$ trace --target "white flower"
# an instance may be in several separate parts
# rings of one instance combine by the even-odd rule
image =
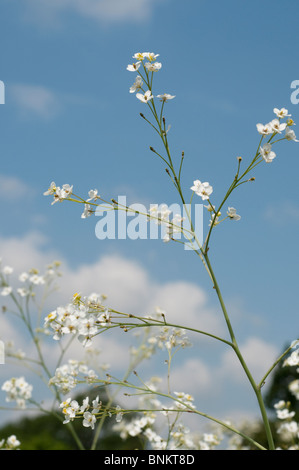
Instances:
[[[84,427],[91,427],[91,429],[94,429],[96,421],[96,416],[93,414],[89,412],[85,412],[83,415],[83,423],[82,423]]]
[[[161,95],[157,95],[157,97],[161,99],[161,101],[165,102],[167,101],[175,98],[175,96],[165,93]]]
[[[289,410],[285,408],[286,409],[278,409],[276,413],[278,418],[283,420],[284,419],[292,418],[295,414],[295,412],[294,411],[290,412]]]
[[[299,364],[299,349],[295,349],[288,358],[284,361],[283,365],[286,366],[298,366]]]
[[[162,64],[158,62],[147,62],[145,65],[145,66],[149,72],[156,72],[160,70],[162,66]]]
[[[99,396],[97,396],[92,402],[92,409],[93,407],[92,412],[93,414],[97,413],[101,408],[102,407],[102,403],[103,402],[99,401]]]
[[[276,133],[280,133],[284,130],[286,129],[287,123],[280,123],[279,119],[273,119],[270,123],[271,126],[273,131]]]
[[[57,189],[55,182],[52,182],[48,190],[45,192],[44,193],[45,196],[50,195],[52,195],[56,193],[56,189]]]
[[[285,138],[288,140],[292,140],[296,142],[299,142],[299,140],[296,139],[296,135],[294,131],[288,127],[286,127],[285,132]]]
[[[81,218],[83,218],[83,219],[87,218],[92,215],[93,211],[92,212],[91,205],[89,204],[85,204],[84,208],[84,212],[82,213]]]
[[[135,53],[133,56],[133,58],[137,60],[138,61],[143,61],[145,57],[145,53],[143,53],[137,52],[139,53]]]
[[[158,54],[154,54],[153,52],[149,53],[151,52],[145,52],[143,53],[144,57],[145,57],[150,61],[152,62],[156,60],[156,58],[160,55]]]
[[[127,70],[132,72],[136,72],[139,68],[141,64],[141,63],[139,60],[138,62],[131,64],[130,63],[127,67]]]
[[[288,116],[290,116],[292,115],[288,114],[288,110],[285,108],[277,109],[279,108],[274,108],[273,110],[277,117],[280,118],[284,118]]]
[[[3,266],[2,273],[5,275],[9,275],[13,273],[13,268],[9,266],[5,266],[4,268]]]
[[[12,292],[12,287],[8,286],[6,287],[4,287],[1,293],[2,296],[7,296],[11,294]]]
[[[258,123],[256,126],[259,133],[263,135],[267,135],[272,133],[272,127],[270,123],[263,125],[265,124]]]
[[[209,198],[210,195],[213,191],[213,189],[211,185],[207,182],[202,183],[201,181],[197,180],[196,179],[193,183],[193,185],[190,189],[193,191],[204,200],[210,199]]]
[[[8,447],[11,449],[13,449],[19,446],[20,446],[21,443],[20,442],[16,437],[15,435],[12,435],[8,437],[6,442],[7,442]]]
[[[260,147],[260,151],[261,155],[266,162],[267,163],[271,163],[276,156],[275,152],[274,152],[270,149],[272,148],[271,144],[267,143],[262,147]]]
[[[25,381],[24,377],[18,378],[13,378],[5,382],[2,387],[3,391],[7,392],[6,402],[15,401],[20,408],[25,409],[26,405],[26,400],[29,400],[31,398],[32,386]]]
[[[22,282],[26,282],[27,279],[28,281],[29,275],[29,274],[25,272],[23,272],[19,277],[19,281]]]
[[[236,213],[236,209],[232,207],[228,207],[228,209],[227,214],[229,218],[233,220],[237,220],[237,221],[241,219],[241,216]]]
[[[57,202],[61,202],[69,196],[70,196],[73,190],[73,186],[71,186],[68,184],[64,184],[62,188],[58,187],[53,188],[52,191],[50,188],[48,192],[44,193],[45,195],[50,194],[54,194],[54,199],[52,203],[52,205],[56,203]]]
[[[62,188],[62,194],[64,198],[66,198],[72,194],[73,188],[73,184],[72,186],[68,184],[64,184]]]
[[[37,285],[41,285],[45,284],[45,280],[44,280],[43,276],[38,275],[36,274],[32,274],[34,275],[30,276],[29,281],[33,284]]]
[[[29,295],[29,291],[27,289],[23,288],[19,288],[18,287],[17,292],[21,297],[25,297]]]
[[[274,408],[277,409],[283,409],[286,405],[285,401],[284,400],[280,400],[280,401],[274,404]]]
[[[82,406],[80,407],[80,411],[81,413],[86,411],[89,407],[89,397],[85,397],[87,398],[83,399]]]
[[[149,90],[144,93],[146,94],[137,93],[136,96],[139,100],[145,103],[146,103],[150,100],[154,98],[153,95],[152,95],[150,90]]]
[[[95,201],[99,198],[98,194],[98,190],[96,188],[95,190],[91,190],[88,192],[89,198],[88,200],[87,198],[87,202],[88,202],[94,199]]]
[[[135,80],[134,84],[130,87],[130,93],[134,93],[142,87],[143,83],[142,78],[138,75]]]

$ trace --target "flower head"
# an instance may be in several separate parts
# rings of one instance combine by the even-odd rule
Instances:
[[[203,182],[203,184],[200,180],[196,180],[195,179],[194,184],[190,189],[193,191],[204,200],[210,199],[209,198],[210,195],[213,191],[213,189],[211,185],[207,182]]]
[[[228,207],[228,209],[227,213],[228,217],[232,220],[236,220],[237,221],[241,219],[241,216],[236,213],[236,209],[232,207]]]
[[[273,131],[273,132],[277,133],[281,133],[282,131],[286,129],[287,123],[280,123],[279,119],[273,119],[270,124]]]
[[[263,135],[267,135],[273,133],[272,128],[270,123],[266,124],[264,124],[258,123],[256,126],[259,133]]]
[[[299,142],[299,140],[296,139],[296,135],[294,131],[288,127],[286,127],[285,132],[285,138],[288,140],[292,140],[296,142]]]
[[[130,87],[130,93],[134,93],[142,87],[143,83],[143,82],[140,76],[138,75],[135,80],[134,84]]]
[[[292,115],[288,114],[288,110],[285,108],[277,109],[279,108],[274,108],[273,110],[277,117],[280,118],[284,118],[290,116]]]
[[[145,57],[151,62],[155,61],[156,59],[159,55],[160,54],[155,54],[152,52],[145,52],[143,53],[144,57]]]
[[[161,101],[165,102],[167,101],[175,98],[175,96],[165,93],[161,95],[157,95],[158,99],[159,97]]]
[[[136,72],[139,68],[141,64],[141,63],[139,60],[138,62],[131,64],[130,63],[127,67],[127,70],[132,72]]]
[[[84,427],[91,427],[91,429],[94,429],[96,421],[96,416],[93,414],[89,412],[84,412],[83,417],[83,423],[82,423]]]
[[[144,93],[146,94],[137,93],[136,96],[139,100],[145,103],[146,103],[150,100],[154,98],[153,95],[152,95],[150,90],[149,90]]]
[[[145,66],[149,72],[156,72],[161,69],[162,65],[160,62],[149,62],[145,63]]]
[[[262,147],[260,147],[260,153],[266,162],[267,163],[271,163],[276,156],[275,152],[274,152],[270,149],[272,148],[271,144],[267,143]]]

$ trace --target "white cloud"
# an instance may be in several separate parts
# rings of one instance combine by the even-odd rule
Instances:
[[[0,238],[0,258],[2,258],[3,264],[12,266],[17,274],[26,271],[32,268],[42,269],[56,258],[57,260],[57,253],[49,251],[47,252],[46,248],[47,240],[45,236],[38,232],[32,232],[21,238],[20,237]]]
[[[20,179],[18,177],[0,174],[0,200],[5,200],[5,201],[9,200],[10,202],[14,201],[18,201],[21,199],[29,197],[33,194],[33,190],[30,186],[25,183]]]
[[[212,374],[213,370],[209,367],[200,359],[195,358],[191,358],[186,360],[183,364],[179,366],[174,368],[171,372],[170,379],[171,387],[173,391],[189,393],[198,397],[211,391],[211,386],[213,386],[214,380]]]
[[[60,101],[57,95],[52,91],[44,86],[21,84],[15,84],[10,86],[10,93],[16,105],[24,115],[28,115],[28,113],[44,118],[50,118],[56,115],[60,111],[61,107]]]
[[[252,337],[247,339],[245,343],[240,348],[242,354],[255,380],[259,382],[274,362],[279,356],[279,349],[272,344],[268,343],[261,339],[254,337]],[[227,350],[222,357],[222,362],[220,371],[223,376],[232,378],[237,382],[243,382],[245,378],[245,373],[242,369],[240,364],[233,350]]]
[[[52,23],[60,20],[65,13],[75,13],[86,18],[103,23],[137,22],[141,21],[145,21],[151,17],[154,8],[160,3],[165,2],[165,0],[26,0],[26,4],[28,8],[27,14],[32,19],[44,22]]]
[[[158,283],[139,262],[116,255],[106,255],[90,264],[82,265],[73,270],[62,258],[63,276],[60,283],[60,291],[53,295],[54,307],[68,303],[74,292],[79,291],[85,296],[93,292],[108,294],[108,304],[124,312],[145,314],[152,313],[157,305],[166,312],[166,319],[171,322],[200,328],[215,334],[225,335],[222,316],[209,306],[208,297],[204,290],[193,283],[182,281]],[[232,350],[227,347],[207,350],[203,348],[204,344],[208,347],[208,343],[195,343],[194,337],[190,337],[195,347],[182,352],[179,362],[175,360],[171,369],[171,389],[177,391],[184,391],[193,395],[201,411],[203,406],[214,406],[213,402],[222,398],[230,410],[234,410],[233,397],[245,384],[250,387],[243,371]],[[55,259],[59,259],[58,254],[47,249],[47,239],[39,233],[31,233],[23,238],[0,238],[0,254],[4,264],[13,266],[17,274],[36,266],[41,269]],[[127,368],[129,361],[129,346],[134,345],[135,339],[131,332],[125,333],[121,331],[111,330],[97,337],[96,345],[101,351],[99,358],[100,364],[107,363],[111,365],[109,371],[120,378]],[[241,350],[256,380],[260,380],[264,374],[278,356],[279,352],[275,346],[255,337],[251,337],[241,345]],[[19,326],[15,326],[15,317],[10,317],[6,314],[5,321],[1,321],[1,339],[14,339],[16,349],[32,351],[33,347],[20,332]],[[143,364],[138,371],[143,379],[147,380],[152,375],[163,375],[166,370],[164,362],[165,352]],[[45,344],[45,351],[52,369],[57,355],[57,342]],[[84,350],[78,342],[74,342],[67,357],[79,359]],[[248,409],[244,403],[244,413]],[[47,308],[42,314],[48,314]]]

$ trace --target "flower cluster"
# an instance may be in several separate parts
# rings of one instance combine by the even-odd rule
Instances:
[[[78,402],[69,398],[61,403],[60,407],[65,418],[64,419],[63,424],[66,424],[73,420],[77,417],[83,417],[83,423],[82,423],[84,427],[91,427],[91,429],[94,429],[97,418],[96,419],[96,414],[98,414],[102,407],[102,403],[99,399],[99,397],[93,400],[91,404],[89,402],[89,397],[86,397],[83,401],[81,407]]]
[[[202,198],[202,200],[208,200],[213,191],[213,187],[207,182],[201,182],[200,180],[196,180],[193,182],[193,186],[190,189],[196,193],[194,194],[196,194]]]
[[[32,395],[32,391],[33,387],[27,383],[23,376],[18,378],[12,378],[9,380],[5,381],[1,389],[7,393],[6,400],[8,402],[15,401],[20,408],[25,409],[26,407],[26,401],[30,400]]]
[[[110,313],[108,309],[101,304],[105,297],[105,296],[94,294],[83,299],[79,294],[75,294],[73,298],[73,302],[68,304],[64,307],[59,307],[55,310],[49,313],[45,319],[44,326],[48,332],[53,332],[53,339],[59,340],[66,335],[77,335],[78,339],[83,345],[85,347],[91,346],[93,336],[97,334],[99,328],[108,326],[110,323]]]
[[[167,326],[163,326],[160,330],[159,336],[157,334],[156,340],[158,345],[161,349],[164,347],[169,351],[175,348],[185,348],[191,346],[191,343],[189,339],[186,335],[184,329],[180,328],[172,328]]]
[[[264,139],[266,136],[270,136],[269,142],[265,143],[260,149],[260,154],[266,163],[271,163],[274,159],[276,157],[276,153],[272,149],[272,144],[269,143],[275,135],[285,132],[284,137],[287,140],[292,140],[297,142],[295,131],[289,128],[294,125],[294,121],[291,118],[291,116],[286,108],[274,108],[273,111],[277,117],[272,120],[266,124],[258,123],[256,126],[259,133]],[[281,120],[288,117],[287,122],[281,122]]]
[[[283,399],[278,402],[274,406],[276,410],[277,417],[282,423],[278,427],[277,432],[280,436],[282,440],[287,443],[292,441],[292,445],[287,450],[299,450],[299,427],[297,422],[292,418],[296,415],[294,411],[290,411],[290,403],[286,403]]]
[[[5,266],[1,267],[2,261],[0,257],[0,286],[2,289],[0,295],[4,296],[8,296],[12,294],[16,292],[19,297],[27,297],[35,295],[33,291],[34,287],[36,286],[48,284],[60,276],[59,268],[60,264],[60,261],[55,261],[51,264],[47,266],[45,271],[42,275],[37,268],[31,268],[28,272],[24,272],[19,275],[18,279],[22,286],[16,288],[15,292],[11,284],[10,280],[10,276],[15,270],[10,266]]]
[[[94,213],[94,209],[92,208],[91,201],[96,201],[102,198],[98,194],[98,189],[91,189],[88,193],[88,198],[85,200],[74,195],[73,190],[73,185],[65,184],[61,187],[57,186],[55,182],[51,182],[49,189],[43,193],[46,196],[52,195],[53,197],[52,205],[58,202],[62,202],[66,200],[74,200],[75,202],[79,202],[84,204],[84,209],[82,215],[81,213],[81,218],[86,219]]]
[[[136,93],[136,98],[142,102],[147,104],[154,99],[154,95],[152,94],[151,85],[152,81],[149,77],[149,73],[157,72],[162,68],[162,64],[156,60],[159,55],[151,52],[138,52],[133,55],[133,59],[137,61],[127,66],[127,70],[131,72],[139,72],[133,84],[129,89],[130,93]],[[175,96],[167,93],[156,95],[164,103],[167,101],[175,98]],[[145,81],[149,89],[145,91],[143,87]],[[140,71],[141,64],[143,69],[144,77]]]
[[[66,424],[72,421],[76,418],[82,418],[82,425],[87,428],[89,427],[93,430],[96,424],[97,418],[107,412],[109,417],[114,416],[117,423],[122,422],[123,412],[120,406],[118,404],[116,407],[109,409],[103,409],[102,403],[99,399],[98,395],[90,404],[89,397],[84,398],[81,406],[77,400],[73,400],[69,398],[61,403],[60,407],[64,416],[63,424]]]
[[[97,379],[97,375],[94,370],[88,368],[88,367],[84,361],[70,360],[69,359],[68,363],[63,365],[56,369],[55,374],[49,381],[49,385],[55,385],[64,395],[74,388],[75,388],[78,383],[84,381],[90,383]]]
[[[6,439],[2,439],[0,442],[0,450],[16,450],[21,444],[19,440],[17,439],[15,435],[11,435],[5,440]]]

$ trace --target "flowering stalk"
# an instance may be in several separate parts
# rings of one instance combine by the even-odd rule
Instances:
[[[172,236],[176,231],[183,232],[195,254],[199,256],[210,278],[219,301],[230,339],[229,341],[207,332],[192,328],[184,329],[208,336],[231,347],[236,355],[256,396],[268,442],[268,449],[275,449],[273,438],[261,391],[262,385],[270,373],[278,363],[289,351],[288,349],[272,366],[259,384],[255,382],[240,350],[219,285],[210,260],[210,243],[213,230],[226,219],[237,221],[241,218],[234,207],[228,207],[225,218],[220,219],[223,207],[233,192],[242,185],[255,179],[249,174],[261,163],[271,164],[276,157],[272,147],[281,140],[298,141],[294,132],[290,127],[294,124],[285,108],[273,108],[276,118],[267,124],[257,124],[257,131],[261,135],[256,152],[247,167],[241,171],[242,158],[238,157],[237,171],[231,184],[217,207],[212,204],[213,187],[207,182],[195,180],[191,189],[190,205],[195,194],[208,203],[206,207],[211,216],[209,228],[204,244],[198,240],[191,215],[191,210],[186,211],[190,227],[190,231],[182,229],[179,219],[167,220],[168,213],[167,208],[159,212],[154,208],[148,213],[143,214],[149,220],[155,220],[159,223],[166,223],[168,232],[164,241],[177,240]],[[173,327],[181,329],[181,325],[174,325],[167,322],[165,316],[160,319],[122,313],[99,303],[89,303],[78,294],[70,305],[65,308],[49,313],[45,323],[54,331],[54,339],[58,340],[66,334],[76,334],[85,347],[90,345],[93,337],[113,328],[120,328],[124,331],[152,327],[168,328]],[[132,72],[137,72],[137,76],[130,90],[150,112],[153,119],[148,119],[143,112],[139,114],[159,136],[162,142],[164,155],[151,146],[150,150],[166,165],[165,171],[178,193],[181,203],[186,207],[186,199],[181,184],[184,156],[183,151],[177,168],[171,154],[168,138],[170,127],[166,125],[164,111],[166,103],[176,97],[167,93],[157,95],[162,107],[157,110],[153,88],[153,76],[161,69],[162,63],[155,61],[159,55],[147,52],[134,54],[135,63],[128,65],[127,69]],[[132,209],[112,199],[112,203],[105,201],[98,195],[97,190],[90,190],[88,200],[74,195],[72,185],[63,185],[61,189],[53,183],[45,194],[54,196],[54,203],[67,200],[84,204],[83,218],[89,217],[96,209],[98,199],[103,201],[107,210],[123,210],[128,212]],[[250,441],[258,448],[263,448],[247,436],[231,426],[194,409],[189,402],[187,407],[185,400],[181,403],[172,396],[168,380],[168,393],[165,394],[143,384],[143,388],[130,384],[126,380],[112,382],[111,378],[107,383],[130,387],[146,394],[167,397],[182,405],[186,405],[184,411],[196,413],[218,423]],[[69,402],[64,408],[67,423],[77,415],[84,418],[83,425],[94,428],[96,416],[102,420],[106,418],[106,411],[97,413],[97,407],[90,412],[86,406],[80,408],[78,404]],[[169,355],[168,376],[170,369],[170,365],[177,343],[165,338]],[[160,446],[167,446],[177,420],[169,425],[168,441],[159,441]],[[147,432],[147,436],[152,443],[158,437]],[[99,425],[96,434],[97,439],[102,426],[102,421]],[[99,379],[90,377],[91,383],[98,383]],[[143,212],[132,210],[137,214],[142,216]],[[117,416],[124,412],[119,410]],[[284,132],[284,137],[279,137]]]
[[[275,448],[271,431],[264,403],[262,397],[260,387],[255,382],[239,349],[233,329],[223,299],[221,292],[208,256],[210,237],[219,216],[221,210],[226,201],[234,190],[242,184],[255,179],[246,177],[254,168],[264,160],[268,163],[272,162],[276,155],[271,149],[271,142],[276,135],[287,129],[286,136],[280,140],[297,140],[294,131],[289,131],[288,127],[294,123],[290,120],[286,123],[281,123],[281,119],[289,115],[285,108],[280,109],[274,108],[277,119],[275,119],[265,126],[258,124],[257,127],[258,132],[262,135],[255,155],[251,162],[242,174],[240,174],[241,157],[238,158],[238,167],[236,175],[232,183],[222,201],[216,210],[212,207],[209,197],[213,190],[209,183],[202,183],[198,180],[194,182],[194,186],[191,189],[201,196],[203,200],[207,199],[213,212],[213,217],[211,221],[210,227],[204,246],[198,245],[200,256],[207,268],[213,282],[213,286],[217,294],[230,336],[233,348],[245,372],[256,395],[264,424],[270,451]],[[185,204],[185,200],[181,186],[181,174],[183,159],[181,161],[178,176],[177,175],[173,163],[170,152],[166,128],[166,122],[163,116],[164,103],[167,101],[166,94],[161,107],[160,117],[159,117],[154,103],[152,86],[153,76],[153,71],[150,77],[146,65],[142,62],[145,73],[143,77],[139,71],[140,78],[143,78],[148,88],[148,93],[152,101],[147,103],[156,123],[153,127],[158,133],[162,141],[167,157],[163,158],[158,152],[154,151],[169,166],[166,170],[178,192],[183,204]],[[268,141],[262,148],[261,145],[263,140],[266,135],[270,136]],[[141,115],[144,119],[151,124],[142,113]],[[233,210],[234,217],[235,219],[235,210]],[[145,57],[141,57],[143,62]],[[137,93],[137,98],[140,98]]]

